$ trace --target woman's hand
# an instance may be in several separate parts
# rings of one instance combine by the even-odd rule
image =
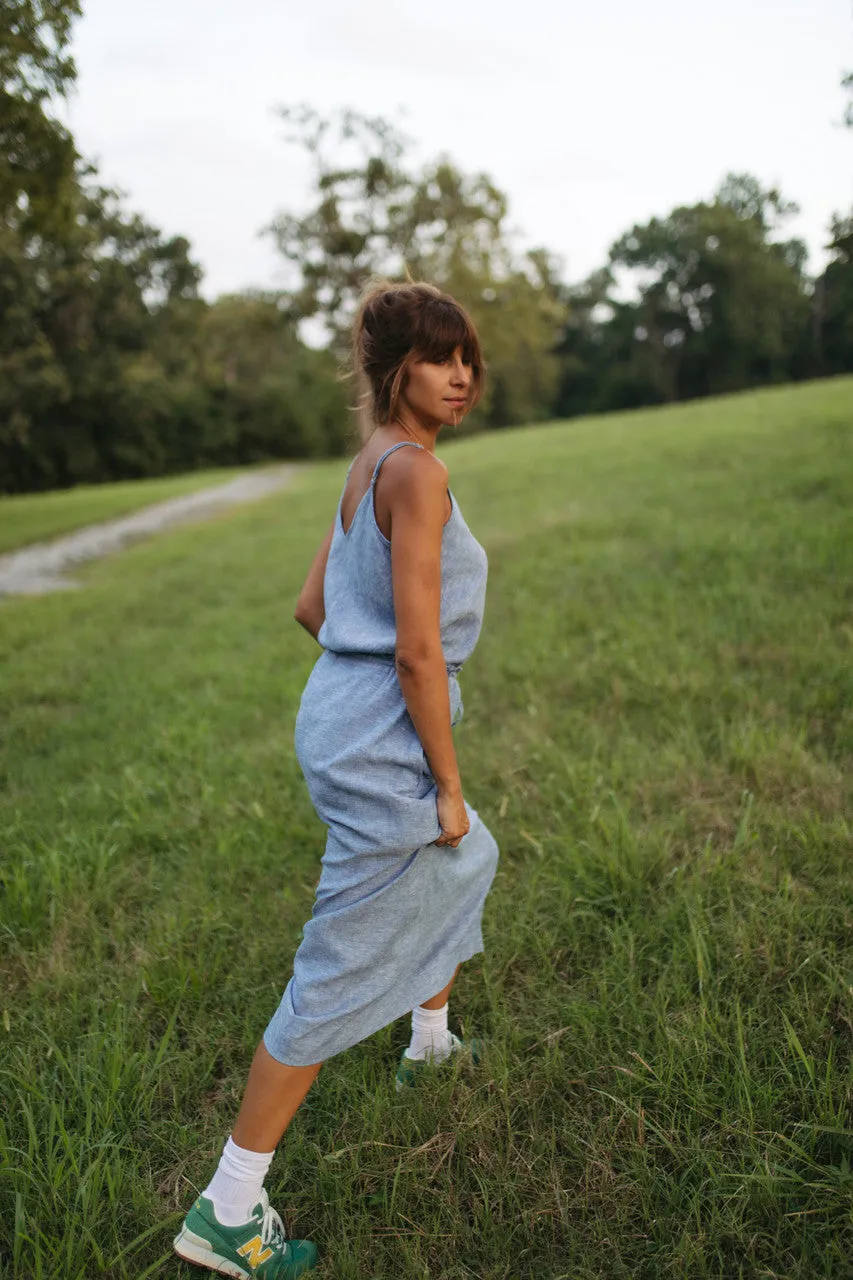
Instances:
[[[441,829],[441,836],[434,841],[436,845],[456,848],[470,829],[470,821],[467,814],[461,789],[457,787],[451,790],[439,788],[436,804],[438,817]]]

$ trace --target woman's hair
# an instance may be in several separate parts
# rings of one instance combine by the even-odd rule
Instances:
[[[400,393],[405,385],[410,359],[436,360],[448,357],[461,345],[463,358],[473,366],[467,408],[473,408],[482,396],[485,370],[478,336],[471,318],[456,300],[433,285],[423,282],[396,283],[380,279],[368,285],[361,299],[354,322],[352,357],[353,369],[361,384],[361,408],[376,426],[394,420]]]

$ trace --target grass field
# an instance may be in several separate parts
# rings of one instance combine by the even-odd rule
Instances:
[[[639,1280],[759,1277],[792,1280],[853,1276],[853,379],[658,410],[498,433],[442,449],[464,517],[490,554],[489,594],[482,640],[462,676],[465,716],[455,733],[466,795],[496,835],[503,855],[484,921],[488,950],[464,966],[451,999],[451,1027],[492,1042],[484,1067],[453,1066],[413,1100],[393,1093],[395,1062],[409,1035],[405,1018],[327,1064],[280,1147],[268,1185],[292,1232],[318,1241],[325,1276],[343,1280]],[[284,988],[317,880],[324,838],[292,752],[299,694],[319,648],[291,618],[294,599],[339,497],[344,461],[306,470],[282,495],[140,545],[84,570],[84,591],[4,603],[0,612],[2,775],[0,1225],[3,1276],[59,1280],[195,1276],[171,1256],[170,1241],[196,1189],[206,1185],[234,1117],[252,1051]]]
[[[241,472],[238,468],[200,471],[150,480],[120,482],[106,485],[89,485],[43,494],[0,496],[0,554],[38,541],[52,539],[89,524],[128,514],[147,505],[223,483]]]

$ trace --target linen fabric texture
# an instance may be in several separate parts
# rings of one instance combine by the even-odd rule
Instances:
[[[325,619],[317,636],[323,649],[307,680],[296,717],[294,739],[297,758],[318,816],[328,829],[312,913],[294,957],[292,976],[262,1038],[269,1053],[283,1064],[302,1066],[323,1061],[358,1043],[435,995],[450,981],[457,965],[483,950],[482,914],[499,858],[498,844],[474,808],[464,802],[471,826],[456,848],[434,844],[441,832],[436,809],[437,787],[401,690],[395,666],[396,629],[393,605],[390,542],[376,524],[374,487],[384,459],[400,446],[424,447],[404,440],[385,451],[376,463],[369,485],[345,533],[339,500],[324,580]],[[440,634],[447,668],[452,725],[464,715],[458,672],[474,651],[482,627],[488,566],[486,552],[469,529],[449,488],[452,512],[442,532]]]

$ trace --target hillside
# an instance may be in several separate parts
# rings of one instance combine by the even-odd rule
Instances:
[[[465,713],[456,735],[465,794],[494,830],[503,856],[484,922],[488,950],[463,967],[451,1000],[451,1026],[491,1041],[486,1066],[440,1079],[413,1102],[393,1094],[394,1063],[409,1033],[401,1021],[327,1064],[277,1154],[268,1185],[292,1232],[318,1241],[330,1276],[580,1280],[843,1275],[851,1254],[853,831],[853,378],[660,409],[489,434],[440,448],[464,517],[489,554],[489,594],[481,643],[461,676]],[[305,470],[286,492],[202,526],[176,530],[83,570],[84,590],[0,607],[0,985],[4,1024],[0,1089],[0,1247],[17,1277],[176,1276],[170,1240],[199,1179],[209,1175],[233,1119],[252,1050],[285,985],[317,880],[324,839],[292,750],[300,691],[319,649],[291,617],[294,600],[341,491],[343,461]]]

